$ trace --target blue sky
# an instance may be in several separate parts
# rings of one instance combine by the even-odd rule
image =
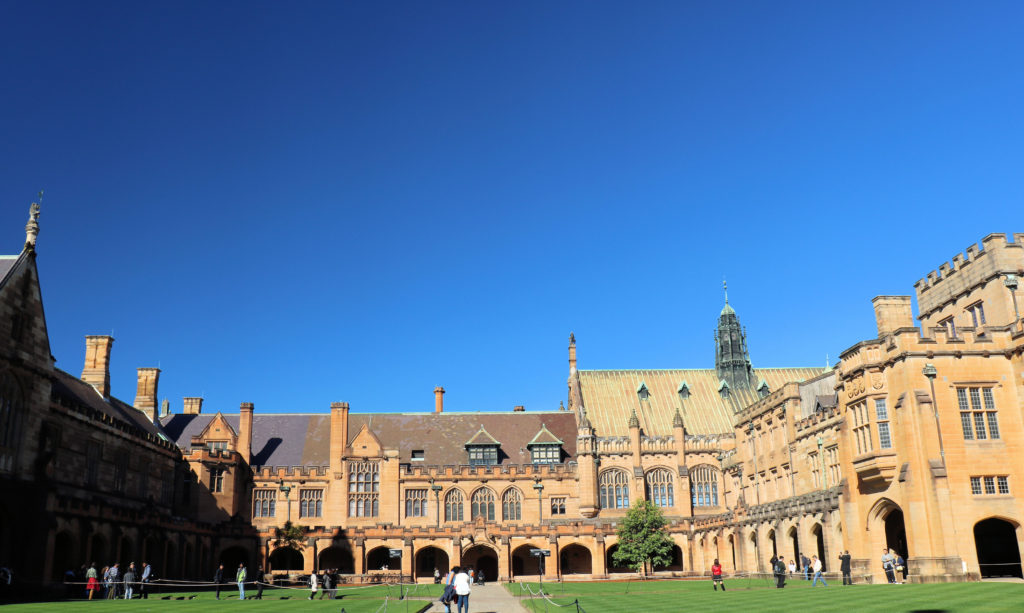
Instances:
[[[45,188],[38,259],[53,351],[62,369],[80,374],[86,334],[114,333],[113,393],[131,401],[137,366],[161,366],[160,394],[179,412],[182,396],[205,395],[205,410],[236,411],[240,401],[255,402],[257,412],[326,411],[332,400],[349,400],[354,410],[432,410],[434,385],[445,386],[447,410],[554,409],[565,396],[567,334],[577,333],[580,368],[713,368],[712,334],[722,302],[721,278],[748,334],[754,366],[815,366],[875,332],[870,299],[877,294],[911,294],[913,282],[989,232],[1018,232],[1024,162],[1024,8],[1018,3],[873,2],[587,3],[270,3],[6,2],[0,5],[0,233],[6,254],[20,250],[29,203]]]

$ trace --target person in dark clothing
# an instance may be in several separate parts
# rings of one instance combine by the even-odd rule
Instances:
[[[852,585],[851,568],[851,556],[847,550],[838,557],[841,563],[841,569],[843,585]]]
[[[321,580],[321,588],[320,599],[322,600],[326,594],[328,599],[332,599],[331,591],[333,587],[333,579],[331,573],[328,571],[324,571]]]
[[[786,567],[783,556],[780,556],[775,560],[773,568],[777,583],[776,588],[784,588],[785,584],[786,571]]]
[[[255,579],[257,591],[256,595],[253,599],[262,600],[262,594],[264,586],[263,584],[265,580],[265,574],[261,566],[256,568],[255,575]]]
[[[800,563],[804,576],[804,580],[811,580],[811,561],[805,554],[801,554]]]
[[[220,594],[224,580],[224,568],[223,564],[220,564],[216,572],[213,580],[216,585],[216,599],[220,600],[219,599]]]

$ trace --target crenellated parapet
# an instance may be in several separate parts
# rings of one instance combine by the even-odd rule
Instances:
[[[964,252],[954,255],[949,262],[945,262],[914,284],[917,295],[919,319],[923,321],[948,303],[995,277],[1007,274],[1019,274],[1024,264],[1024,233],[1015,233],[1011,243],[1007,234],[994,233],[987,236],[982,240],[980,250],[977,243],[968,246]]]
[[[259,466],[253,467],[254,475],[254,480],[258,481],[265,480],[297,479],[310,478],[327,478],[330,474],[330,466]]]
[[[572,477],[577,473],[577,465],[574,461],[566,463],[538,464],[505,464],[493,466],[450,465],[436,466],[427,466],[419,465],[415,466],[401,465],[399,473],[400,478],[407,479],[437,480],[498,478],[503,479],[516,478],[535,479]]]

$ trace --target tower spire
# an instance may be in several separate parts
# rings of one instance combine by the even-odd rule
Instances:
[[[716,372],[720,380],[726,382],[731,389],[754,388],[756,382],[746,343],[746,334],[739,321],[735,311],[728,302],[727,283],[723,279],[723,290],[725,294],[725,304],[720,314],[718,326],[715,333],[716,351]]]

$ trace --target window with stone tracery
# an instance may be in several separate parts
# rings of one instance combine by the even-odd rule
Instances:
[[[629,482],[627,473],[623,470],[617,469],[611,469],[602,473],[599,479],[600,499],[601,508],[606,509],[629,508],[630,504],[629,499]]]
[[[493,491],[486,487],[477,489],[472,495],[471,500],[471,519],[482,518],[489,521],[494,521],[495,517],[495,497]]]
[[[5,372],[0,374],[0,472],[7,472],[14,469],[14,460],[20,441],[19,433],[23,411],[23,403],[21,390],[12,376]]]
[[[453,489],[448,492],[445,497],[445,521],[464,521],[463,500],[463,496],[461,490]]]
[[[669,470],[662,468],[658,468],[648,472],[645,476],[647,499],[656,506],[661,507],[670,507],[674,506],[674,496],[673,475]]]
[[[690,473],[692,501],[693,506],[719,506],[718,490],[719,471],[710,466],[704,465],[694,468]]]
[[[518,489],[514,488],[510,488],[503,493],[502,500],[502,517],[504,521],[515,520],[521,520],[521,506],[522,496]]]
[[[380,485],[379,462],[373,461],[357,461],[348,463],[349,473],[349,517],[377,517],[379,513],[379,491]]]

